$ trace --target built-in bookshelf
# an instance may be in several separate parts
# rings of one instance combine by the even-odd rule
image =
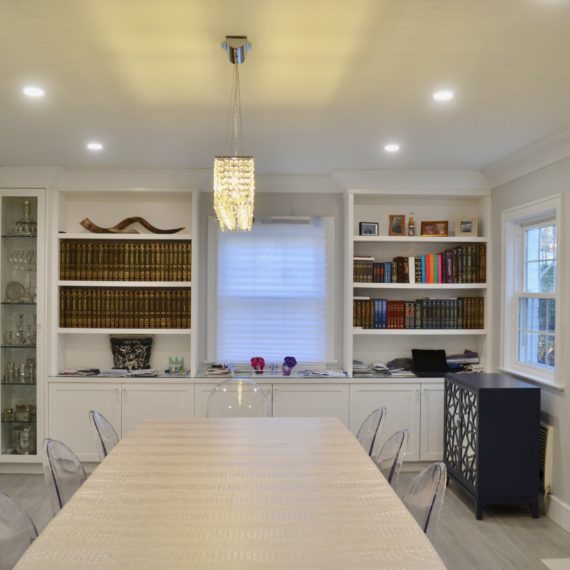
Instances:
[[[489,290],[490,285],[489,240],[490,199],[485,191],[462,192],[450,190],[419,197],[404,191],[398,193],[363,191],[350,191],[346,203],[346,248],[348,252],[345,279],[345,304],[344,367],[350,370],[354,358],[368,363],[404,357],[411,358],[411,348],[445,349],[448,354],[460,353],[467,349],[478,351],[483,367],[490,361],[489,322],[490,301]],[[412,212],[416,235],[389,236],[389,215],[405,216],[406,224]],[[420,236],[421,221],[448,221],[448,236]],[[478,235],[454,235],[457,221],[474,217],[478,218]],[[378,224],[378,235],[359,235],[360,222]]]
[[[156,191],[72,192],[55,192],[52,226],[56,231],[53,237],[52,251],[56,262],[52,278],[51,303],[51,321],[55,339],[50,348],[50,375],[56,375],[66,369],[93,367],[103,369],[113,367],[109,336],[153,336],[151,366],[162,372],[167,367],[169,356],[184,358],[186,367],[195,372],[196,351],[193,347],[192,325],[196,312],[195,289],[192,278],[197,270],[197,261],[192,253],[196,245],[198,209],[198,194],[190,191],[168,190]],[[139,226],[134,226],[139,233],[90,233],[79,224],[86,216],[98,226],[111,227],[123,219],[134,216],[142,217],[156,227],[163,229],[183,227],[181,232],[170,234],[154,234]]]

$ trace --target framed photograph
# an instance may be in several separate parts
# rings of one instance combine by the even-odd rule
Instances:
[[[448,237],[448,221],[421,221],[421,237]]]
[[[389,215],[389,224],[388,228],[390,236],[406,236],[406,230],[405,215]]]
[[[456,223],[456,236],[465,236],[476,237],[478,234],[478,217],[467,217],[459,219]]]
[[[364,236],[379,236],[379,224],[375,222],[359,222],[359,235]]]

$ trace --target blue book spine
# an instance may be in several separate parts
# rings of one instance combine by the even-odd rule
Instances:
[[[422,283],[426,283],[426,256],[422,254],[421,259],[421,281]]]

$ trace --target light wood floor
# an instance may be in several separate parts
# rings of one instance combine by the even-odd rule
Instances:
[[[504,570],[509,569],[524,570],[547,569],[540,559],[570,558],[570,535],[545,516],[537,520],[531,518],[528,510],[511,507],[487,509],[483,521],[476,520],[469,500],[452,483],[448,487],[435,544],[436,548],[449,570]],[[2,474],[0,478],[0,490],[19,500],[22,506],[30,513],[40,532],[51,520],[51,509],[42,475],[12,475]],[[402,495],[414,474],[402,472],[396,490]]]

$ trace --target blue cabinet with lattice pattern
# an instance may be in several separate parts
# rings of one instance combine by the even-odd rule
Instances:
[[[448,374],[445,383],[444,460],[448,470],[449,477],[471,496],[475,503],[477,519],[481,519],[485,505],[498,504],[525,504],[530,506],[532,515],[538,518],[540,394],[540,389],[530,384],[503,374]]]

